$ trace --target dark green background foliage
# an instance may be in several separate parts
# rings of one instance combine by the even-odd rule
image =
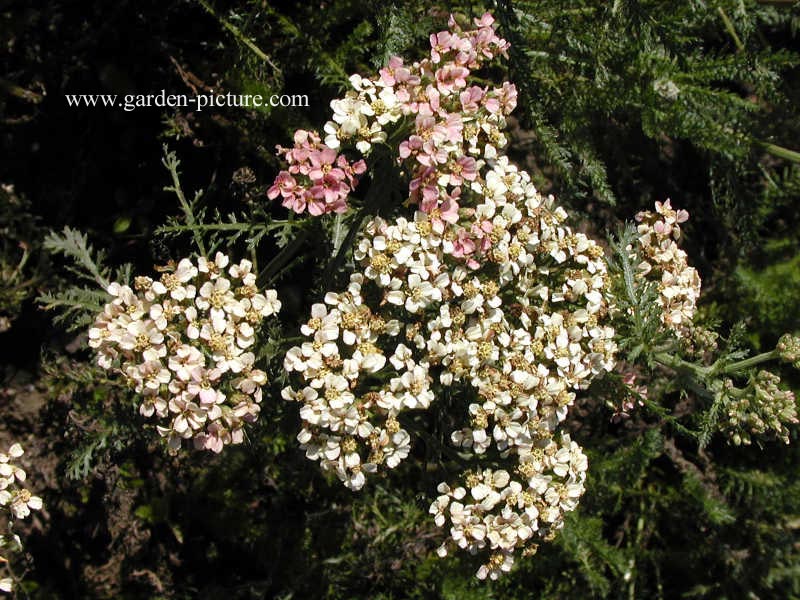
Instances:
[[[332,255],[330,223],[299,229],[264,195],[279,167],[273,146],[290,144],[294,128],[321,128],[331,99],[343,93],[349,73],[371,74],[393,54],[419,59],[427,50],[427,34],[444,28],[448,11],[475,16],[492,9],[512,47],[509,59],[484,77],[515,82],[521,94],[509,152],[596,237],[666,197],[692,213],[683,244],[703,278],[702,317],[746,350],[769,350],[783,332],[800,330],[797,299],[800,292],[800,155],[791,152],[800,139],[799,5],[790,1],[502,1],[484,7],[465,2],[251,2],[52,1],[45,4],[1,2],[0,183],[14,185],[0,192],[1,315],[16,319],[1,337],[3,440],[18,439],[29,449],[29,482],[45,498],[46,510],[26,531],[25,588],[32,598],[675,598],[800,598],[800,484],[797,442],[735,448],[716,435],[702,445],[683,427],[703,405],[702,395],[680,393],[664,370],[641,374],[657,401],[615,424],[605,398],[618,399],[621,388],[612,376],[601,382],[574,408],[569,425],[591,460],[586,495],[558,538],[497,583],[478,583],[470,558],[436,558],[440,535],[426,511],[440,475],[421,441],[405,465],[356,494],[323,477],[297,448],[298,415],[278,394],[284,379],[280,355],[262,357],[273,382],[265,391],[262,415],[245,444],[215,456],[188,453],[170,459],[136,414],[135,398],[91,362],[78,318],[98,297],[76,292],[73,312],[56,324],[33,301],[75,283],[57,243],[45,242],[47,232],[73,226],[105,253],[109,272],[128,261],[138,273],[185,255],[191,243],[161,161],[164,142],[180,157],[184,191],[203,190],[196,207],[204,223],[248,224],[207,232],[209,241],[266,264],[286,244],[297,244],[297,260],[270,268],[285,308],[275,336],[292,336],[322,290],[312,287]],[[64,93],[174,93],[308,93],[310,108],[184,110],[69,108]],[[268,60],[241,43],[246,37]]]

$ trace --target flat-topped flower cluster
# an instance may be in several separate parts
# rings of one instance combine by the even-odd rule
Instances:
[[[162,269],[158,280],[145,276],[135,277],[134,288],[112,282],[107,291],[113,298],[99,315],[89,333],[89,345],[97,350],[98,364],[107,369],[121,373],[141,399],[140,414],[158,419],[157,431],[166,439],[171,451],[177,451],[184,439],[192,439],[196,448],[220,452],[226,444],[237,444],[243,441],[245,423],[255,421],[259,413],[263,385],[267,380],[266,373],[254,367],[255,357],[249,349],[254,345],[262,320],[281,310],[275,290],[259,291],[252,263],[246,259],[231,265],[228,256],[218,253],[213,261],[202,257],[195,262],[187,258]]]
[[[0,564],[9,564],[9,553],[21,550],[22,546],[19,536],[13,532],[14,521],[23,519],[29,516],[32,510],[40,510],[43,506],[42,499],[20,485],[27,479],[26,472],[15,463],[25,452],[19,443],[14,443],[7,452],[0,452],[0,508],[8,521],[7,533],[0,534]],[[0,579],[0,591],[11,592],[14,588],[14,577],[6,576]]]
[[[408,218],[370,220],[353,250],[358,267],[345,291],[328,293],[301,329],[307,341],[288,350],[284,367],[301,375],[304,385],[284,389],[284,398],[299,401],[303,427],[298,437],[308,456],[355,491],[364,485],[369,474],[398,465],[411,451],[413,421],[408,411],[427,410],[445,395],[460,409],[463,426],[451,432],[448,441],[484,465],[502,464],[508,468],[480,468],[464,473],[459,485],[440,484],[440,496],[430,507],[439,526],[449,523],[450,539],[439,548],[442,556],[452,547],[489,554],[477,576],[495,578],[510,567],[519,549],[535,550],[535,539],[550,539],[582,495],[587,461],[577,444],[557,431],[575,397],[595,376],[613,367],[615,349],[605,293],[608,280],[602,249],[590,239],[566,226],[566,212],[536,190],[527,174],[504,157],[506,116],[515,106],[516,92],[510,83],[492,89],[471,85],[471,72],[509,46],[495,34],[490,15],[475,20],[476,29],[464,32],[451,20],[451,30],[431,36],[431,58],[408,65],[395,56],[375,80],[352,76],[353,91],[333,103],[334,119],[326,125],[325,144],[338,149],[348,145],[365,154],[395,131],[411,130],[396,147],[398,164],[409,174],[409,203],[418,209]]]

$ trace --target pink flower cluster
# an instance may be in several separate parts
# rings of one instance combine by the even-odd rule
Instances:
[[[398,148],[399,161],[410,175],[409,201],[428,215],[435,230],[441,234],[446,223],[457,224],[460,211],[471,220],[465,225],[458,225],[452,235],[454,244],[448,253],[475,269],[479,267],[479,255],[490,250],[493,225],[490,220],[462,206],[472,192],[482,196],[485,192],[479,173],[487,162],[499,159],[507,140],[503,131],[506,126],[505,117],[515,109],[517,95],[515,87],[507,81],[495,89],[470,84],[470,74],[486,61],[506,52],[510,44],[496,35],[493,17],[487,13],[474,21],[476,29],[463,31],[451,16],[449,30],[430,35],[431,58],[405,66],[400,58],[394,56],[375,82],[359,78],[360,97],[369,98],[376,95],[370,88],[379,89],[380,108],[393,105],[404,115],[414,117],[412,133]],[[502,180],[489,179],[493,194],[506,193]]]
[[[611,418],[611,423],[617,423],[629,418],[633,412],[644,405],[644,400],[648,399],[648,386],[637,383],[637,373],[633,371],[629,365],[622,363],[618,365],[617,371],[622,374],[622,382],[628,392],[621,396],[614,405],[614,413]]]
[[[451,16],[449,30],[430,35],[431,57],[406,65],[401,57],[393,57],[374,80],[354,74],[350,79],[353,88],[344,97],[331,102],[333,117],[324,127],[324,144],[316,134],[300,130],[295,136],[295,148],[291,150],[278,149],[290,164],[289,171],[282,171],[268,192],[269,198],[283,197],[283,204],[299,213],[307,209],[313,215],[346,210],[346,198],[353,185],[353,176],[362,173],[365,167],[362,160],[352,165],[336,151],[344,146],[368,157],[374,145],[392,139],[385,129],[392,127],[394,131],[410,128],[412,134],[393,148],[410,177],[409,201],[431,216],[435,227],[442,222],[456,223],[464,188],[475,187],[479,172],[487,160],[495,160],[506,143],[505,118],[516,106],[516,88],[507,82],[496,88],[483,87],[470,83],[471,73],[489,59],[506,52],[510,44],[496,35],[493,17],[487,13],[474,21],[475,29],[463,31]],[[470,255],[489,246],[487,223],[478,222],[459,232],[454,256],[461,257],[474,268],[478,264]],[[310,185],[300,185],[295,178],[298,173],[311,179]]]
[[[294,148],[277,147],[279,155],[283,155],[289,165],[288,170],[281,171],[267,193],[270,199],[282,198],[282,205],[299,214],[307,210],[312,215],[317,216],[331,212],[341,213],[347,209],[346,198],[357,184],[357,176],[365,172],[367,164],[362,160],[352,163],[344,156],[322,143],[318,134],[312,131],[298,130],[294,136]]]
[[[495,34],[493,17],[487,13],[475,21],[476,30],[462,31],[451,17],[450,30],[430,35],[431,59],[413,64],[411,80],[417,84],[412,89],[404,92],[412,98],[416,115],[413,134],[399,146],[399,157],[411,174],[410,200],[429,216],[434,228],[441,227],[440,222],[457,223],[461,198],[470,191],[484,194],[479,171],[487,162],[498,158],[498,153],[506,144],[504,117],[515,109],[517,95],[515,87],[507,82],[497,88],[480,87],[469,83],[470,73],[487,60],[507,51],[509,44]],[[490,237],[493,227],[491,221],[476,214],[468,225],[456,228],[451,256],[464,259],[471,268],[478,268],[477,254],[488,250],[492,244]],[[392,69],[392,63],[380,73],[383,82]],[[503,194],[498,181],[491,181],[495,191]]]

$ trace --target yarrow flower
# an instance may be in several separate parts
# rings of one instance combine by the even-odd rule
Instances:
[[[793,335],[787,333],[780,338],[776,349],[781,360],[791,364],[796,368],[800,369],[800,336]]]
[[[357,185],[359,175],[365,173],[366,165],[364,161],[349,162],[345,156],[337,153],[334,148],[323,143],[316,132],[299,130],[294,135],[295,146],[289,149],[278,147],[278,153],[283,156],[289,165],[288,170],[281,171],[273,184],[266,193],[270,199],[282,198],[282,205],[299,214],[306,211],[314,216],[332,212],[341,213],[347,209],[346,198]]]
[[[217,253],[213,261],[202,257],[195,262],[188,259],[161,269],[162,275],[156,280],[146,276],[135,277],[134,288],[114,282],[106,290],[113,298],[99,315],[89,333],[89,345],[97,351],[97,363],[104,368],[121,374],[141,399],[139,411],[143,416],[158,420],[157,430],[172,452],[178,451],[183,439],[193,439],[194,447],[219,453],[226,444],[237,444],[243,441],[245,423],[253,423],[258,417],[266,373],[255,367],[255,356],[249,349],[254,345],[262,320],[277,313],[281,305],[274,290],[258,291],[251,261],[245,260],[233,265],[223,253]]]
[[[452,405],[462,407],[463,426],[449,433],[451,443],[479,459],[493,446],[509,464],[508,470],[479,469],[463,475],[461,485],[440,484],[440,496],[431,508],[438,526],[449,522],[450,540],[440,548],[456,547],[489,555],[477,576],[494,578],[511,567],[516,550],[535,551],[535,539],[551,539],[582,493],[587,460],[575,442],[555,432],[576,396],[596,376],[614,367],[614,330],[608,325],[607,272],[600,246],[566,226],[566,212],[536,190],[528,176],[504,157],[506,117],[516,105],[516,91],[511,83],[492,89],[470,84],[472,70],[508,49],[508,43],[496,36],[491,15],[475,20],[475,29],[463,32],[451,18],[450,31],[431,36],[431,58],[408,65],[395,56],[375,79],[351,77],[354,90],[333,105],[335,118],[325,127],[329,146],[351,144],[366,155],[384,127],[411,127],[411,134],[397,146],[398,164],[410,177],[408,204],[417,209],[410,216],[387,220],[376,216],[367,223],[353,249],[357,267],[344,291],[327,293],[323,303],[315,304],[301,332],[308,340],[286,352],[285,370],[300,374],[303,384],[283,389],[283,398],[300,403],[302,429],[297,437],[307,456],[356,491],[380,468],[394,468],[412,452],[411,413],[431,409],[447,392]]]
[[[644,401],[648,396],[648,389],[646,385],[638,384],[636,382],[638,374],[622,363],[616,365],[622,376],[622,383],[626,393],[615,398],[616,402],[610,403],[614,413],[610,420],[615,423],[629,418],[633,412],[644,405]]]
[[[14,521],[23,519],[29,516],[33,510],[41,510],[43,506],[42,499],[20,485],[26,480],[26,472],[14,463],[25,453],[20,443],[14,443],[6,453],[0,452],[0,508],[4,512],[9,523],[8,532],[0,535],[0,563],[9,564],[9,553],[21,551],[22,547],[20,537],[13,532]],[[0,591],[7,592],[12,592],[14,588],[14,579],[10,576],[0,577]]]
[[[451,549],[457,547],[474,554],[480,551],[491,552],[488,561],[479,568],[477,575],[479,579],[497,579],[501,573],[509,571],[514,563],[516,550],[524,548],[527,555],[534,553],[538,546],[534,540],[550,540],[563,525],[563,514],[575,509],[584,489],[585,476],[588,464],[585,456],[578,445],[565,434],[559,440],[547,439],[536,443],[530,454],[520,461],[514,472],[487,469],[477,472],[467,472],[463,477],[464,485],[452,489],[444,482],[437,487],[440,495],[431,505],[430,512],[439,526],[450,525],[450,539],[437,550],[439,556],[446,556]]]
[[[644,211],[636,215],[638,234],[638,249],[643,259],[639,266],[640,276],[659,282],[659,300],[662,310],[662,321],[665,327],[673,331],[680,337],[687,338],[691,336],[691,322],[695,314],[697,301],[700,293],[701,281],[696,269],[688,265],[686,253],[677,246],[681,233],[680,224],[686,222],[689,216],[688,211],[672,209],[670,199],[663,203],[655,202],[656,212]]]

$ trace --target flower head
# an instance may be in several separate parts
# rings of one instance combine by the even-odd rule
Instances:
[[[255,367],[255,355],[246,350],[254,345],[261,322],[281,309],[275,290],[261,291],[257,288],[251,262],[245,259],[233,265],[225,254],[217,253],[214,259],[181,260],[174,269],[165,269],[159,281],[151,285],[141,277],[136,290],[114,283],[109,290],[114,298],[97,318],[89,333],[89,345],[97,351],[99,365],[124,373],[133,390],[141,396],[140,415],[157,420],[157,430],[167,441],[169,449],[176,452],[184,439],[194,439],[194,447],[220,452],[225,444],[243,441],[243,426],[257,418],[266,374]],[[23,512],[32,505],[17,503],[19,510]]]

